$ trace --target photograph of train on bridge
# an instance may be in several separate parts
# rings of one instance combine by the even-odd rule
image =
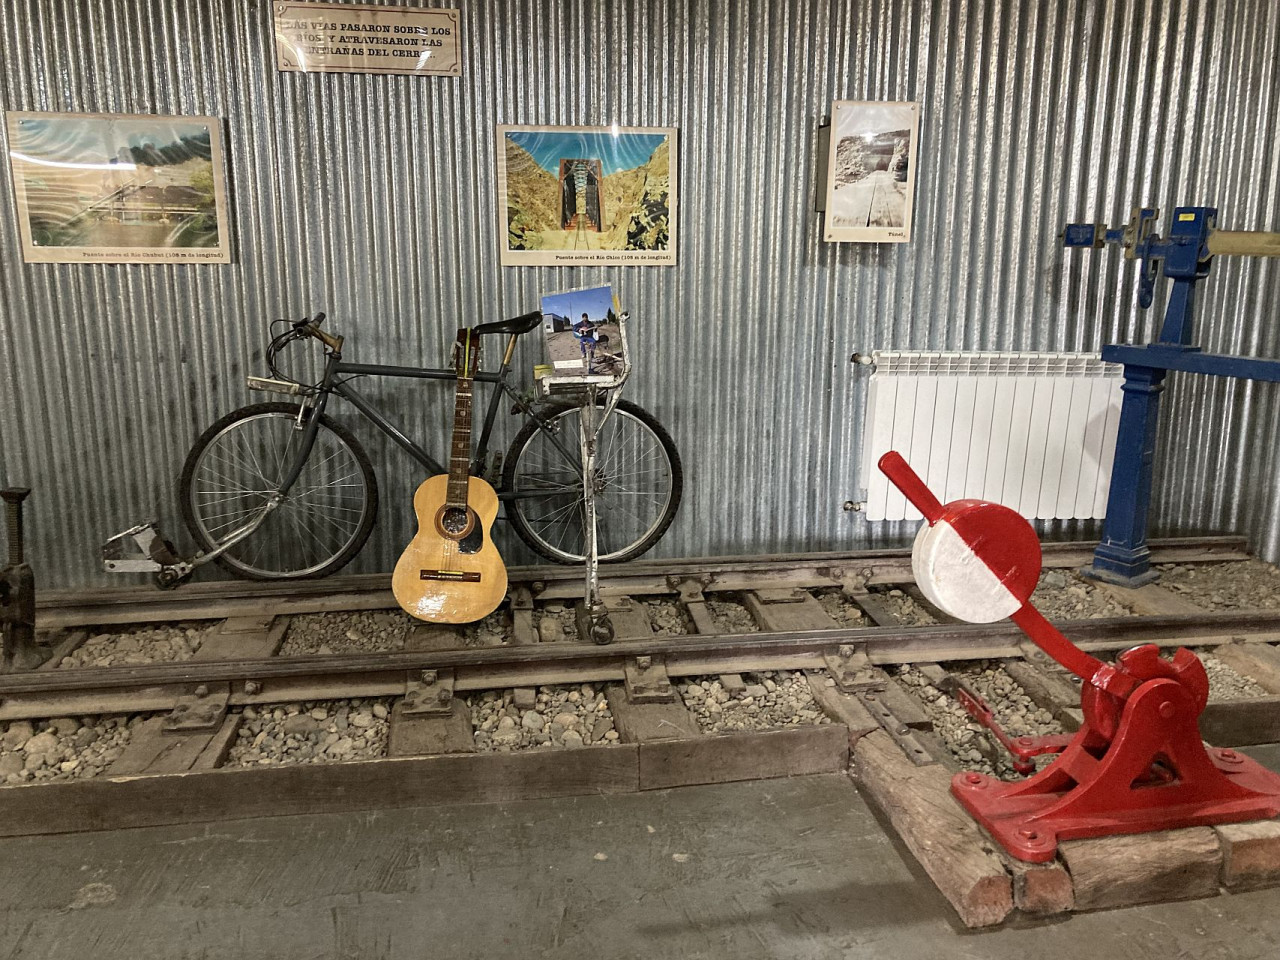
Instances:
[[[839,101],[832,103],[830,147],[828,161],[825,235],[826,241],[903,242],[910,241],[912,204],[914,192],[919,113],[918,104],[911,102],[879,102]]]
[[[25,262],[230,262],[230,255],[218,118],[206,117],[9,112],[6,117],[19,225]]]
[[[498,126],[497,137],[498,190],[503,242],[501,261],[503,265],[557,265],[578,263],[675,264],[676,255],[675,217],[677,192],[674,162],[677,130],[670,128]]]

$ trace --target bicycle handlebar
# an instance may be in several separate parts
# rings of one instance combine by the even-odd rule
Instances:
[[[329,348],[335,351],[340,351],[344,338],[339,335],[329,334],[321,330],[320,326],[325,319],[325,313],[319,312],[312,319],[304,318],[293,323],[294,329],[300,334],[313,337],[319,340]]]

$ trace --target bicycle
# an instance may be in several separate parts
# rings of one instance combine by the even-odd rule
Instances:
[[[323,312],[310,319],[274,322],[266,359],[274,378],[249,377],[250,388],[290,395],[297,400],[256,403],[226,414],[203,432],[187,456],[178,486],[183,520],[202,551],[239,577],[262,580],[314,578],[332,574],[352,560],[368,540],[377,515],[378,487],[369,457],[353,434],[325,412],[333,395],[345,400],[433,476],[449,471],[349,384],[357,376],[457,381],[454,369],[354,363],[342,359],[343,337],[320,330]],[[559,563],[583,562],[582,530],[583,476],[577,439],[580,408],[570,403],[530,401],[508,382],[517,339],[541,324],[541,312],[476,326],[481,336],[506,335],[505,350],[497,372],[479,372],[476,381],[494,385],[471,464],[472,474],[485,474],[491,433],[504,396],[525,419],[506,453],[497,492],[515,532],[539,555]],[[600,511],[600,559],[611,563],[633,559],[648,551],[668,529],[681,502],[683,480],[681,460],[671,436],[651,414],[629,401],[619,401],[600,439],[594,483]],[[306,383],[278,369],[281,353],[290,343],[311,338],[323,343],[324,369],[318,382]],[[290,329],[274,333],[281,322]]]

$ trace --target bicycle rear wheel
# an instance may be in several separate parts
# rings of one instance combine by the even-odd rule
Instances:
[[[680,456],[669,434],[651,414],[633,403],[620,400],[598,437],[596,463],[597,544],[600,561],[617,562],[633,559],[648,551],[669,528],[681,501],[683,478]],[[584,561],[583,488],[579,449],[579,406],[567,405],[552,408],[543,418],[548,430],[572,456],[568,458],[536,421],[529,420],[515,438],[507,454],[503,478],[503,490],[515,495],[506,501],[506,516],[522,539],[541,555],[558,563],[576,563]]]
[[[256,531],[215,558],[221,566],[245,578],[263,580],[321,577],[339,570],[357,554],[369,537],[377,513],[378,491],[370,460],[349,430],[322,414],[315,445],[290,491]],[[203,432],[188,455],[179,484],[181,508],[188,529],[203,551],[214,550],[258,514],[288,472],[302,439],[297,405],[286,403],[260,403],[229,413]]]

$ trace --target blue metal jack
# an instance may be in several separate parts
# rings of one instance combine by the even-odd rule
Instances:
[[[1123,399],[1103,535],[1091,565],[1081,571],[1096,579],[1134,588],[1159,577],[1150,567],[1147,526],[1158,425],[1159,400],[1166,372],[1175,371],[1280,383],[1280,360],[1208,354],[1190,343],[1196,283],[1207,276],[1214,255],[1280,256],[1280,233],[1216,230],[1217,209],[1209,207],[1178,207],[1167,240],[1154,234],[1157,208],[1135,208],[1127,226],[1113,230],[1098,224],[1069,224],[1064,231],[1064,246],[1099,248],[1110,242],[1124,247],[1126,258],[1142,261],[1138,297],[1141,308],[1151,307],[1157,267],[1173,282],[1158,342],[1145,345],[1109,344],[1102,349],[1103,360],[1124,365]]]

